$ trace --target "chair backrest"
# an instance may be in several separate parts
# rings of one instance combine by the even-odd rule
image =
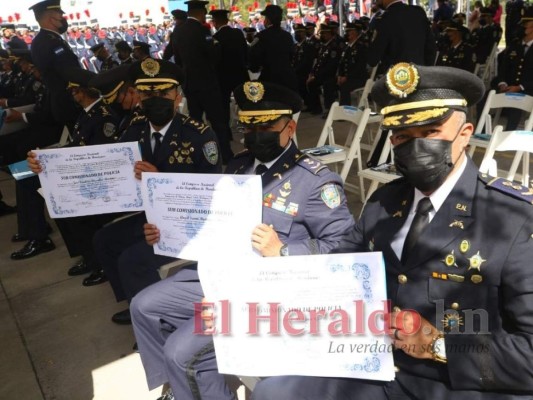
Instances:
[[[358,102],[357,107],[360,108],[369,108],[370,106],[368,99],[369,94],[371,91],[375,81],[373,79],[369,78],[366,82]]]
[[[324,146],[327,142],[331,145],[337,144],[334,133],[333,124],[336,121],[347,121],[353,124],[351,127],[344,145],[347,146],[353,141],[354,134],[359,133],[360,129],[361,136],[366,126],[370,113],[370,109],[361,110],[351,106],[340,106],[338,102],[334,102],[331,107],[321,133],[316,147]]]
[[[509,180],[514,180],[521,160],[522,162],[522,172],[520,180],[524,186],[529,186],[529,154],[533,152],[533,131],[504,131],[502,126],[498,125],[494,130],[483,160],[480,167],[480,172],[487,173],[492,176],[504,177]],[[495,152],[512,151],[516,152],[508,170],[498,169],[498,164],[495,157]],[[508,165],[508,160],[504,163]]]
[[[475,133],[492,133],[492,127],[498,123],[499,115],[502,108],[511,108],[520,109],[529,113],[529,117],[527,119],[527,124],[524,129],[527,130],[531,130],[533,123],[533,97],[522,93],[500,93],[496,94],[495,90],[491,90],[488,95],[482,112],[479,118],[475,129]],[[500,109],[493,120],[490,115],[490,111],[496,109]]]
[[[297,127],[292,138],[293,141],[298,148],[297,131]],[[301,114],[301,112],[297,112],[299,113],[293,114],[292,119],[297,123]]]

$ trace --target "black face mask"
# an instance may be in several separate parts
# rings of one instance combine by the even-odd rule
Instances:
[[[264,163],[274,160],[281,155],[284,149],[280,144],[280,135],[284,128],[280,131],[255,131],[249,132],[244,135],[244,142],[245,146],[255,158]]]
[[[414,186],[422,192],[427,193],[432,192],[439,188],[449,175],[455,164],[452,160],[452,145],[455,139],[451,141],[439,139],[415,138],[394,147],[394,159],[397,170]]]
[[[485,26],[487,24],[487,20],[484,18],[480,18],[479,21],[480,26]]]
[[[153,125],[160,126],[164,126],[171,121],[174,116],[174,100],[162,97],[155,96],[144,100],[142,100],[142,108],[146,117]]]
[[[57,28],[59,34],[61,34],[65,33],[68,29],[69,25],[67,20],[63,18],[61,18],[59,19],[61,24],[60,27]]]

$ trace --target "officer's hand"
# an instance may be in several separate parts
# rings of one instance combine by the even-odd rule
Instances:
[[[498,92],[501,93],[506,92],[508,88],[508,85],[504,83],[502,83],[498,85]]]
[[[37,156],[34,152],[30,151],[27,154],[27,160],[28,166],[33,173],[38,174],[42,172],[42,168],[39,161],[38,162]]]
[[[253,230],[252,235],[252,244],[253,248],[259,251],[263,257],[280,256],[280,250],[283,244],[279,239],[277,233],[272,226],[264,224],[260,224]]]
[[[156,225],[145,223],[143,227],[144,229],[144,233],[146,242],[150,245],[153,245],[160,241],[160,232]]]
[[[413,311],[399,311],[390,314],[390,328],[389,335],[393,341],[394,346],[412,357],[420,359],[432,359],[433,357],[430,351],[433,338],[437,336],[439,332],[432,324],[417,313]]]
[[[515,93],[521,92],[522,90],[522,88],[518,85],[507,86],[506,92]]]
[[[9,123],[12,122],[19,121],[23,120],[22,113],[14,109],[10,109],[7,114],[5,120],[5,122]]]
[[[142,175],[142,172],[158,172],[157,168],[155,166],[148,162],[144,161],[139,161],[135,163],[134,171],[135,175],[136,178],[140,180]]]
[[[338,76],[337,81],[337,85],[339,86],[343,84],[347,81],[347,78],[343,76]]]

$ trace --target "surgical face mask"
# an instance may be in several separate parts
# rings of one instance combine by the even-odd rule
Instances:
[[[422,192],[427,193],[433,192],[441,186],[452,170],[455,164],[452,160],[452,144],[456,139],[460,130],[452,141],[439,139],[415,138],[394,147],[394,159],[397,170],[414,186]]]
[[[68,28],[68,22],[66,19],[62,18],[54,18],[55,21],[60,23],[60,25],[57,29],[59,34],[62,34],[66,32]]]
[[[244,142],[245,146],[255,158],[264,163],[274,160],[283,153],[284,149],[280,144],[280,136],[283,131],[289,122],[289,120],[280,131],[271,131],[255,130],[245,133],[244,138]]]
[[[141,101],[144,113],[147,118],[153,125],[158,126],[164,126],[171,121],[174,116],[175,110],[174,104],[174,100],[163,97],[154,96],[147,99]]]

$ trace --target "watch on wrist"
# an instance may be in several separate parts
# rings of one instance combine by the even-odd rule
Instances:
[[[444,333],[440,333],[434,337],[431,343],[430,352],[432,356],[433,360],[442,363],[447,363],[446,351]]]
[[[279,254],[281,256],[288,256],[289,254],[288,249],[288,245],[284,243],[280,249]]]

